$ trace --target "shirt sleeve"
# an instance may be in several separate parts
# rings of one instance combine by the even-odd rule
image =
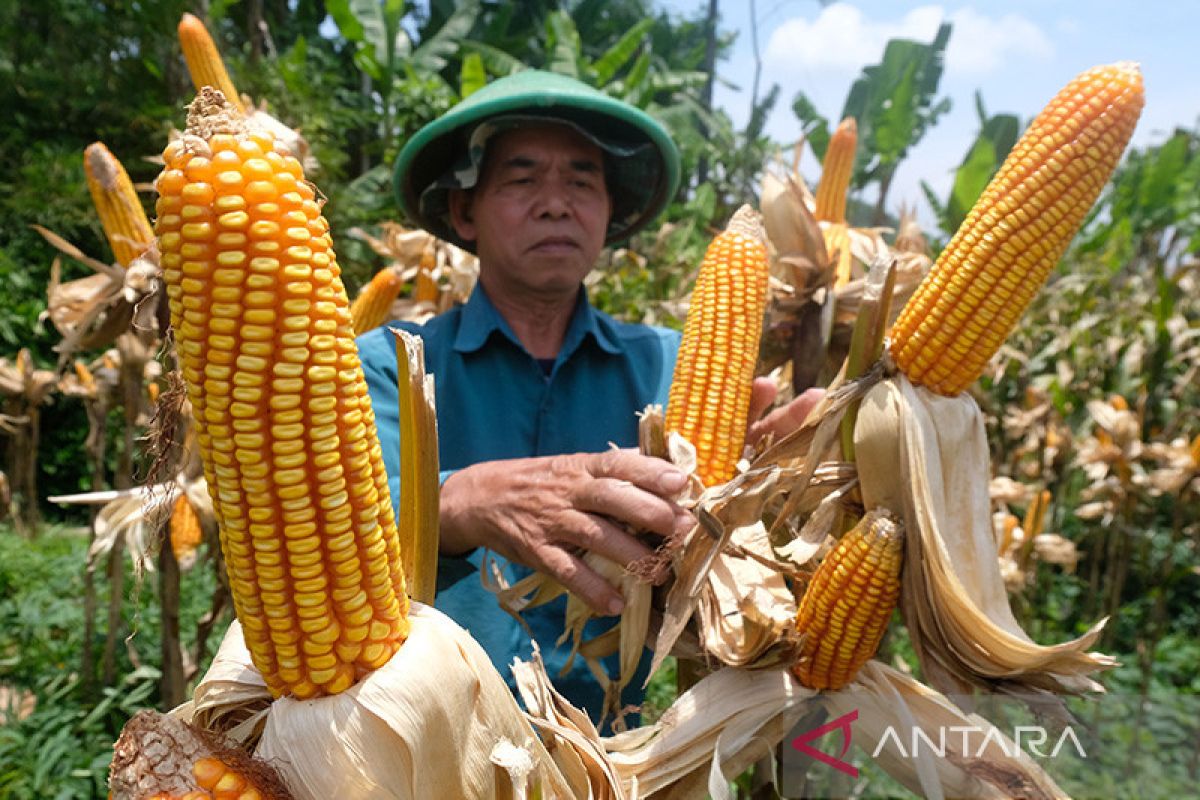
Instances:
[[[662,356],[659,362],[661,366],[658,378],[658,388],[655,401],[665,407],[667,403],[670,387],[673,377],[674,369],[682,337],[680,331],[656,326],[652,329],[658,334],[658,341]]]

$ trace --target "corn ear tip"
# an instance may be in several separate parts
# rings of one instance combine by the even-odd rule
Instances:
[[[189,12],[184,12],[182,15],[177,27],[177,31],[180,36],[197,33],[203,30],[207,36],[207,30],[199,18]]]

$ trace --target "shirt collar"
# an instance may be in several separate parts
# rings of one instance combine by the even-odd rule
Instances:
[[[474,352],[482,348],[492,333],[498,331],[516,345],[521,346],[518,338],[491,302],[481,284],[477,284],[461,312],[459,325],[453,346],[456,351],[462,353]],[[561,361],[573,354],[589,334],[602,350],[611,354],[619,354],[621,350],[615,342],[609,322],[588,303],[585,291],[581,286],[558,360]]]

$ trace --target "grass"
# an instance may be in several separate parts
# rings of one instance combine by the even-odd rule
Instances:
[[[112,745],[125,721],[139,709],[158,706],[159,610],[155,573],[149,573],[140,581],[127,570],[121,619],[125,639],[117,649],[117,683],[85,697],[80,655],[83,649],[83,577],[87,546],[86,530],[51,526],[32,542],[20,537],[10,528],[0,525],[0,684],[9,703],[0,710],[0,799],[52,798],[58,800],[107,797],[106,780]],[[187,647],[198,617],[206,610],[213,586],[213,576],[203,561],[182,577],[181,626]],[[98,659],[105,642],[103,599],[93,643]],[[96,571],[97,597],[106,599],[109,586],[101,568]],[[208,659],[214,653],[222,631],[216,631],[210,641]]]

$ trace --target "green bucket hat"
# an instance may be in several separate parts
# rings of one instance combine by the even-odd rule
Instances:
[[[606,154],[605,172],[613,208],[605,244],[623,240],[650,222],[665,206],[676,191],[681,173],[678,149],[662,125],[641,110],[568,77],[538,70],[525,70],[497,80],[479,90],[418,131],[402,148],[394,167],[394,188],[402,211],[438,237],[473,251],[473,244],[460,239],[450,223],[449,190],[475,186],[487,139],[499,132],[528,123],[549,122],[568,125],[600,147]]]

